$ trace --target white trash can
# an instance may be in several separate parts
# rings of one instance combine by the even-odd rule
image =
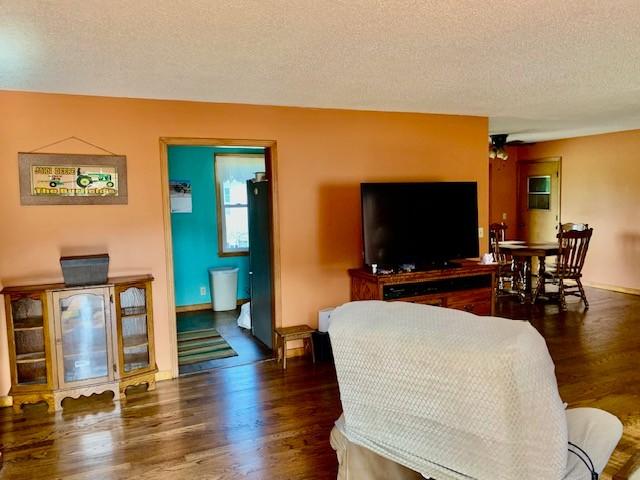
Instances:
[[[208,269],[210,280],[210,284],[212,307],[214,311],[224,311],[235,310],[237,305],[237,289],[238,267],[216,267]]]

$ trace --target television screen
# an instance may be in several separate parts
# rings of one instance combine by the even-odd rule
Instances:
[[[452,260],[478,256],[478,229],[477,184],[473,182],[432,182],[428,183],[362,183],[361,189],[364,259],[366,266],[376,264],[381,267],[396,267],[403,264],[414,264],[417,269],[436,267]]]

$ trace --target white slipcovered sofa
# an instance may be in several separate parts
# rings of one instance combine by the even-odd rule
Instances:
[[[622,425],[616,417],[601,410],[590,408],[566,409],[558,393],[553,364],[543,338],[529,323],[492,317],[479,317],[465,312],[409,303],[368,301],[345,304],[334,311],[329,331],[334,355],[343,411],[331,434],[331,444],[336,451],[340,465],[338,479],[359,480],[432,478],[436,480],[527,480],[594,479],[601,473],[622,434]]]

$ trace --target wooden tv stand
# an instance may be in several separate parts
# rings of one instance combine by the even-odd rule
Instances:
[[[433,305],[463,310],[480,315],[493,315],[495,303],[495,265],[482,265],[474,261],[460,261],[460,267],[405,273],[383,274],[374,274],[363,268],[349,270],[351,281],[351,300],[370,300],[403,301]]]

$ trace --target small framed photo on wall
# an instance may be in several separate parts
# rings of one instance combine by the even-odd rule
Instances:
[[[192,213],[192,185],[190,180],[170,180],[170,205],[171,213]]]

